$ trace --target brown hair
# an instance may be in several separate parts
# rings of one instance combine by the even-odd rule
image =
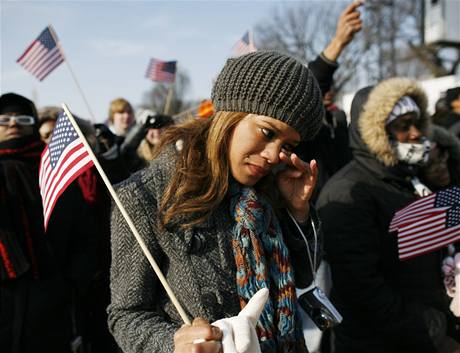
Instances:
[[[119,113],[127,111],[132,113],[133,109],[131,105],[126,99],[122,98],[117,98],[110,103],[108,119],[110,123],[113,123],[113,117],[115,113]]]
[[[234,128],[247,114],[234,112],[217,112],[215,116],[205,121],[200,121],[192,119],[181,124],[170,128],[164,132],[160,143],[155,151],[158,156],[163,146],[173,144],[179,139],[183,140],[183,148],[176,163],[176,172],[167,187],[160,204],[161,226],[167,226],[178,214],[192,217],[186,217],[186,221],[180,225],[185,229],[201,223],[216,209],[226,196],[228,190],[230,170],[227,156],[230,139]]]

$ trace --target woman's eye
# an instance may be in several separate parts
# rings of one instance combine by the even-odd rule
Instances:
[[[272,130],[265,128],[261,128],[262,133],[268,138],[270,139],[274,137],[275,135],[275,134]]]

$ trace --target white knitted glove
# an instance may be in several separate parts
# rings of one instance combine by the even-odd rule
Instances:
[[[240,312],[237,316],[216,321],[212,325],[219,327],[222,331],[223,335],[222,342],[224,353],[261,353],[258,338],[256,333],[255,326],[262,312],[268,298],[269,292],[267,288],[262,288],[252,297],[244,308]]]

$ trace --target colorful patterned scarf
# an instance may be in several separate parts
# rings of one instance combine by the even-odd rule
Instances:
[[[283,240],[281,228],[269,202],[256,192],[253,188],[241,186],[235,182],[230,186],[231,202],[231,213],[235,221],[232,244],[237,268],[236,278],[237,289],[242,309],[251,297],[260,289],[264,287],[269,288],[270,296],[257,324],[256,328],[262,352],[267,353],[277,352],[282,353],[307,352],[303,336],[301,320],[298,312],[293,270],[290,261],[287,247]]]

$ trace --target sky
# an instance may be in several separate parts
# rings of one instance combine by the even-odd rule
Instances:
[[[142,103],[144,94],[155,84],[144,77],[149,60],[153,57],[163,60],[177,60],[179,68],[190,76],[191,84],[185,98],[197,100],[210,97],[213,80],[231,53],[232,47],[246,31],[270,16],[277,6],[287,6],[295,1],[152,1],[14,1],[0,0],[0,93],[14,92],[32,99],[38,107],[66,103],[75,114],[83,118],[90,119],[90,114],[67,65],[63,63],[41,82],[15,61],[48,24],[53,25],[69,64],[96,118],[95,123],[106,120],[110,101],[123,96],[136,108]]]

